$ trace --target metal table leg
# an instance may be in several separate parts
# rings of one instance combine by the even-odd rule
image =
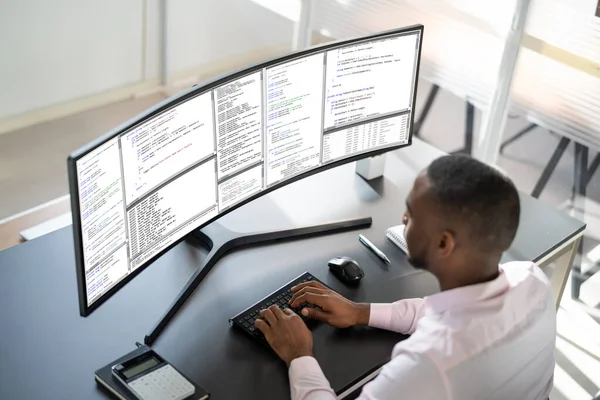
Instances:
[[[576,142],[575,145],[574,185],[572,196],[575,212],[583,214],[585,213],[585,202],[586,190],[588,179],[588,157],[589,149],[585,146]],[[587,279],[582,275],[581,266],[583,251],[583,241],[580,241],[577,251],[580,256],[580,263],[573,266],[571,281],[571,295],[574,300],[579,299],[581,285]],[[583,220],[583,215],[580,215],[581,219]]]
[[[585,182],[585,183],[586,188],[595,172],[600,165],[600,153],[596,155],[596,156],[592,162],[587,172],[587,176]]]
[[[466,110],[465,133],[465,152],[468,154],[472,154],[473,150],[473,141],[474,121],[475,107],[471,103],[467,101],[466,104]]]
[[[552,156],[541,175],[532,192],[531,197],[538,198],[545,187],[556,167],[568,145],[570,142],[570,138],[562,137]]]
[[[538,127],[538,125],[532,123],[526,127],[510,138],[506,140],[501,144],[500,149],[500,153],[502,154],[503,152],[505,147],[517,140],[521,137]]]
[[[436,97],[439,90],[439,86],[434,84],[433,84],[431,89],[429,93],[419,119],[415,122],[413,131],[413,135],[418,138],[420,130],[427,117],[431,107]]]
[[[463,154],[472,155],[473,150],[474,124],[475,109],[474,105],[467,101],[465,103],[466,107],[465,124],[464,143],[465,141],[464,147],[459,150],[454,151],[450,154]]]

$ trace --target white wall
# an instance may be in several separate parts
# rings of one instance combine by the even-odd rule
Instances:
[[[140,81],[142,53],[142,0],[114,0],[92,1],[70,0],[2,0],[0,7],[0,118],[17,114],[105,91]]]
[[[594,16],[596,12],[596,9],[598,5],[598,0],[566,0],[566,3],[570,5],[574,11],[576,11],[586,15]]]
[[[146,20],[145,18],[145,27],[144,31],[146,32],[145,43],[145,62],[143,66],[145,79],[156,79],[160,78],[160,53],[159,49],[160,33],[160,8],[159,6],[160,0],[146,0],[142,2],[145,9]]]
[[[178,0],[169,2],[167,11],[168,21],[168,43],[167,52],[169,74],[173,74],[224,59],[279,46],[286,46],[290,50],[293,31],[293,22],[249,0]]]
[[[137,84],[147,91],[149,81],[160,77],[160,0],[105,0],[101,1],[63,0],[0,0],[0,132],[48,119],[57,114],[67,115],[71,103],[86,103],[85,108],[103,101],[88,101],[115,92],[124,93],[123,89]],[[197,77],[202,68],[214,73],[214,65],[222,62],[228,68],[255,62],[270,54],[267,49],[290,50],[293,28],[293,22],[249,0],[167,0],[168,42],[167,75],[180,78],[193,71]],[[234,63],[228,62],[232,57],[237,59]]]

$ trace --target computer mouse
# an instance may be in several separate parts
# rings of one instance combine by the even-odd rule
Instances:
[[[357,261],[348,257],[343,256],[331,259],[328,263],[329,268],[334,275],[343,282],[350,283],[357,283],[364,277],[364,273],[362,269],[359,265]]]

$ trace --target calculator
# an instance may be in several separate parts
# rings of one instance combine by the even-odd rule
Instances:
[[[130,390],[135,397],[141,400],[182,400],[187,399],[195,393],[195,386],[170,364],[152,350],[148,349],[126,360],[112,366],[112,372],[115,377]]]

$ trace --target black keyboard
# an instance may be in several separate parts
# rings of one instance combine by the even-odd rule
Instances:
[[[259,312],[273,305],[278,305],[281,309],[289,308],[295,312],[306,322],[309,329],[313,326],[315,321],[302,316],[299,312],[304,308],[319,308],[309,303],[303,304],[296,308],[290,307],[288,304],[293,295],[291,288],[303,282],[315,281],[327,286],[309,273],[306,272],[301,275],[247,309],[229,320],[231,325],[242,330],[264,344],[266,344],[266,340],[260,330],[255,327],[254,323],[259,317]]]

